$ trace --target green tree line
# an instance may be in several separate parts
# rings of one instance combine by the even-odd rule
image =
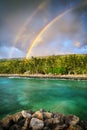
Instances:
[[[0,60],[0,74],[21,74],[25,73],[32,74],[87,74],[87,54],[74,54],[70,55],[62,55],[54,56],[56,55],[51,56],[41,57],[32,57],[29,59],[4,59]]]

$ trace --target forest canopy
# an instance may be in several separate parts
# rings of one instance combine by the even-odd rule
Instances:
[[[21,74],[25,73],[32,74],[62,74],[60,75],[67,74],[87,74],[87,54],[72,54],[70,55],[60,55],[54,56],[56,55],[41,57],[32,57],[29,59],[20,59],[22,58],[16,59],[1,59],[0,62],[0,74]]]

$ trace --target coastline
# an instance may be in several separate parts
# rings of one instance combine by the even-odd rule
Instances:
[[[60,75],[48,74],[42,75],[44,74],[0,74],[0,77],[20,77],[33,78],[44,78],[57,79],[65,79],[78,80],[87,80],[87,74],[79,75]]]

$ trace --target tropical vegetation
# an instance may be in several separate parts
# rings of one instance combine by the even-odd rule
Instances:
[[[67,74],[87,74],[87,54],[72,54],[70,55],[60,55],[54,56],[56,55],[41,57],[32,57],[29,59],[21,59],[23,58],[15,59],[1,59],[0,62],[0,74],[21,74],[25,73],[32,74],[62,74],[60,75]]]

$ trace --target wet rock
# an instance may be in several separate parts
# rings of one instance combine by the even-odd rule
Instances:
[[[31,116],[37,118],[41,120],[43,120],[43,113],[39,111],[36,112]]]
[[[85,130],[83,129],[78,125],[70,125],[67,130]]]
[[[33,116],[31,114],[24,110],[21,112],[23,117],[25,118],[29,118],[29,119]]]
[[[43,112],[44,119],[48,119],[53,117],[53,114],[49,112]]]
[[[78,117],[74,115],[70,115],[65,118],[65,123],[71,125],[77,125],[75,124],[79,123],[80,120],[79,117]]]
[[[5,117],[2,121],[2,126],[7,129],[12,125],[14,124],[14,123],[11,116],[9,116]]]
[[[32,128],[34,130],[39,130],[43,129],[44,125],[44,122],[43,121],[36,118],[32,118],[30,122],[30,128]]]
[[[16,122],[20,121],[22,119],[22,115],[20,111],[19,113],[14,114],[12,117],[13,121]]]

